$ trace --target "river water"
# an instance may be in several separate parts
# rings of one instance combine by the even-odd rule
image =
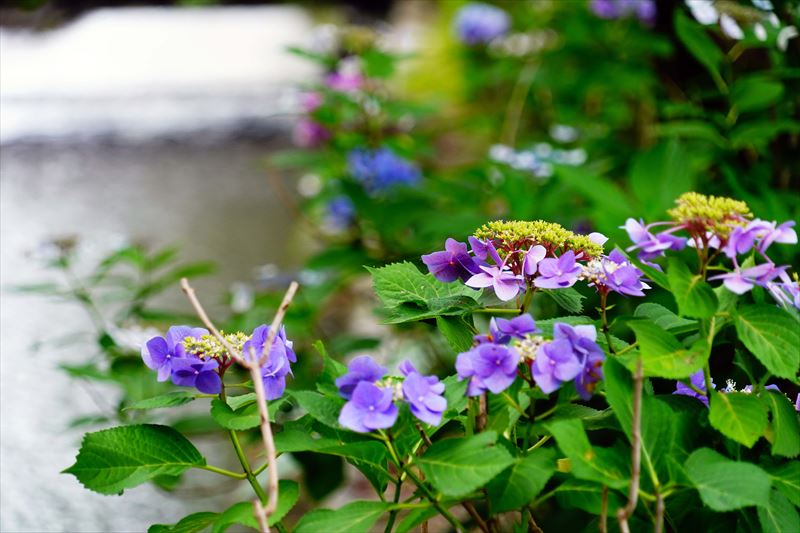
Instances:
[[[211,506],[205,497],[179,498],[143,486],[126,492],[125,498],[103,496],[84,490],[73,477],[58,473],[73,462],[83,430],[67,428],[73,418],[97,412],[96,399],[57,368],[58,363],[83,362],[94,349],[90,340],[61,350],[49,344],[34,352],[33,343],[92,328],[76,308],[8,290],[16,284],[46,281],[53,277],[27,255],[49,237],[75,234],[88,244],[87,255],[97,258],[123,240],[142,240],[155,245],[181,244],[183,260],[215,260],[221,265],[213,278],[195,283],[207,301],[219,302],[230,282],[252,279],[253,267],[271,262],[287,268],[293,222],[267,179],[263,161],[269,151],[287,145],[289,136],[284,97],[286,89],[315,73],[284,53],[287,44],[301,44],[313,25],[309,16],[298,8],[256,8],[104,10],[90,14],[59,30],[35,34],[0,31],[3,74],[0,84],[0,288],[0,531],[141,532],[154,522],[173,522],[187,514]],[[101,388],[93,392],[101,397],[112,393]]]

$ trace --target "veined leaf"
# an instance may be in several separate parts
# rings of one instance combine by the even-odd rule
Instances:
[[[709,419],[712,426],[728,437],[748,447],[752,447],[755,442],[764,434],[768,421],[766,405],[754,395],[740,392],[722,393],[711,391]]]
[[[134,402],[125,408],[125,410],[145,410],[179,406],[190,402],[195,399],[195,393],[183,390],[171,392],[161,395]]]
[[[800,422],[798,422],[798,415],[790,401],[783,394],[776,391],[768,390],[761,394],[760,400],[768,406],[772,414],[770,429],[766,436],[771,443],[773,455],[778,455],[788,457],[796,457],[800,452]]]
[[[667,275],[672,293],[677,303],[680,314],[687,317],[698,318],[706,318],[712,316],[716,311],[718,307],[717,297],[710,285],[699,275],[693,275],[685,264],[677,258],[670,258]]]
[[[709,356],[708,346],[703,338],[699,340],[689,348],[684,348],[674,335],[649,321],[632,321],[627,324],[634,332],[639,345],[640,354],[645,375],[674,379],[686,378],[704,366]]]
[[[708,448],[700,448],[692,453],[686,462],[686,471],[691,481],[697,489],[703,502],[714,511],[724,512],[754,505],[766,506],[769,504],[770,478],[762,469],[752,463],[733,461]]]
[[[304,515],[294,529],[294,533],[368,533],[377,520],[391,508],[392,503],[376,501],[354,501],[336,510],[320,509],[312,511]]]
[[[735,315],[735,325],[739,338],[743,343],[753,354],[773,375],[791,380],[795,379],[800,363],[800,329],[795,321],[784,311],[774,306],[763,304],[744,306],[739,308]]]
[[[538,495],[555,471],[555,451],[551,448],[542,448],[517,459],[512,465],[498,475],[487,485],[487,489],[493,513],[500,513],[517,509],[531,502]]]

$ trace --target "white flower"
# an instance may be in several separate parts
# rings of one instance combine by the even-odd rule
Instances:
[[[708,25],[716,23],[720,15],[711,0],[685,0],[686,5],[690,10],[694,18],[701,24]]]
[[[788,41],[793,38],[798,36],[798,29],[794,26],[788,26],[780,30],[777,39],[777,47],[783,52],[785,52],[788,46]]]
[[[725,35],[735,40],[740,40],[744,38],[744,32],[735,20],[729,15],[724,13],[720,15],[719,21],[720,27]]]
[[[753,28],[754,33],[756,37],[759,41],[766,41],[767,35],[766,29],[764,27],[761,23],[756,23]]]

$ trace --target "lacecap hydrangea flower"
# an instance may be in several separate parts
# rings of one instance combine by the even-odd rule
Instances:
[[[610,19],[624,18],[634,16],[641,22],[651,25],[655,23],[657,12],[655,0],[591,0],[590,4],[590,8],[595,15],[601,18]]]
[[[354,149],[348,155],[348,169],[351,176],[364,187],[369,194],[375,195],[383,193],[400,186],[412,187],[418,185],[422,178],[419,169],[410,162],[397,155],[388,147],[383,147],[376,150],[360,148]]]
[[[445,250],[421,256],[422,260],[436,279],[445,282],[452,282],[459,279],[472,288],[490,288],[501,301],[510,301],[527,290],[535,288],[550,289],[566,288],[574,285],[583,273],[582,264],[602,255],[602,245],[607,239],[600,234],[579,235],[565,229],[557,224],[541,221],[498,221],[488,223],[476,231],[475,235],[468,238],[469,250],[467,244],[450,238],[445,242]]]
[[[371,358],[365,355],[354,358],[348,365],[348,372],[336,379],[335,383],[341,396],[347,400],[340,413],[339,420],[340,425],[353,431],[363,433],[389,428],[394,425],[399,413],[397,402],[406,402],[412,415],[421,421],[433,425],[438,425],[447,406],[444,396],[444,385],[436,376],[424,376],[418,372],[410,361],[404,361],[399,368],[404,377],[385,377],[389,371]]]
[[[592,395],[597,383],[603,378],[602,364],[605,359],[605,354],[596,342],[597,332],[593,325],[583,325],[571,326],[565,323],[555,323],[554,328],[554,337],[552,341],[541,345],[537,351],[534,360],[530,363],[533,380],[543,392],[550,393],[558,389],[566,382],[573,380],[578,394],[587,401]]]
[[[469,45],[486,44],[507,33],[511,24],[510,17],[504,10],[492,5],[476,2],[471,2],[462,7],[458,12],[455,19],[454,28],[457,35],[462,42]]]
[[[174,326],[169,328],[165,337],[157,336],[147,341],[142,348],[142,358],[146,366],[157,371],[157,379],[162,382],[170,378],[175,385],[194,388],[205,394],[219,394],[223,389],[223,374],[233,363],[233,359],[222,344],[205,329],[185,326]],[[285,329],[281,327],[273,342],[262,368],[262,373],[267,399],[275,399],[281,396],[285,388],[285,376],[291,373],[290,364],[297,360],[290,341],[286,338]],[[269,327],[261,324],[250,336],[243,333],[225,334],[225,340],[246,359],[261,358]]]

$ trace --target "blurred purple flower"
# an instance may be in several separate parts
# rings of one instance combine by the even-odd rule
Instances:
[[[445,243],[445,250],[421,256],[423,262],[428,268],[431,274],[440,281],[449,283],[458,279],[465,281],[469,280],[473,275],[479,273],[480,269],[471,256],[467,253],[467,245],[452,238],[448,238]]]
[[[516,378],[519,356],[515,349],[507,346],[490,343],[482,343],[469,351],[459,354],[456,361],[456,369],[460,380],[469,379],[467,395],[472,396],[480,395],[487,390],[497,394],[508,388]]]
[[[787,307],[792,306],[800,310],[800,282],[791,279],[785,270],[779,273],[780,282],[776,282],[772,281],[767,283],[766,286],[770,293],[779,305]]]
[[[216,360],[212,359],[203,360],[196,357],[188,357],[173,360],[172,381],[175,385],[186,387],[195,387],[201,392],[207,394],[218,394],[222,389],[222,382],[220,376],[215,370],[218,368],[219,364]]]
[[[165,337],[154,337],[146,342],[141,351],[142,358],[146,366],[157,371],[157,380],[163,382],[171,377],[174,360],[187,357],[182,341],[188,337],[200,338],[209,333],[205,328],[192,328],[188,326],[173,326],[168,329]]]
[[[325,83],[330,89],[341,92],[354,92],[360,90],[363,86],[365,81],[363,75],[358,72],[336,72],[328,75],[325,79]]]
[[[348,372],[334,381],[339,390],[340,395],[346,399],[350,399],[355,389],[362,381],[370,383],[374,383],[387,374],[387,368],[378,365],[370,356],[365,355],[354,358],[348,365]]]
[[[795,225],[795,221],[788,221],[776,226],[776,222],[769,223],[765,233],[762,237],[758,245],[758,249],[761,253],[765,253],[766,249],[774,242],[786,244],[798,244],[798,237],[796,232],[793,228]]]
[[[464,6],[458,11],[455,21],[455,30],[461,41],[469,45],[486,44],[498,37],[505,35],[510,27],[510,18],[506,12],[497,7],[483,3],[473,2]]]
[[[641,22],[648,24],[654,24],[656,17],[656,4],[654,0],[592,0],[590,3],[590,8],[595,15],[601,18],[610,19],[614,19],[626,17],[633,15],[637,17]]]
[[[548,258],[541,261],[538,266],[539,276],[534,281],[534,285],[539,288],[550,289],[555,289],[569,287],[574,285],[582,271],[580,265],[576,264],[574,251],[570,250],[556,258]]]
[[[326,218],[327,225],[332,229],[337,231],[341,231],[347,228],[353,223],[355,216],[355,207],[351,199],[345,195],[340,195],[331,199],[326,206],[327,213]]]
[[[699,400],[707,407],[709,406],[708,394],[700,394],[687,385],[677,380],[676,385],[676,389],[672,394],[684,395],[693,397]],[[703,370],[699,370],[690,376],[690,383],[696,388],[707,393],[705,385],[705,382]],[[712,378],[711,382],[712,388],[716,388]]]
[[[398,410],[393,401],[393,393],[391,388],[380,388],[372,383],[365,381],[360,381],[353,390],[351,398],[343,407],[340,413],[338,421],[344,427],[356,432],[367,433],[374,430],[392,427],[398,416]]]
[[[296,146],[308,148],[318,147],[327,141],[330,137],[330,132],[323,126],[314,120],[309,118],[302,118],[297,122],[293,131],[292,138]]]

